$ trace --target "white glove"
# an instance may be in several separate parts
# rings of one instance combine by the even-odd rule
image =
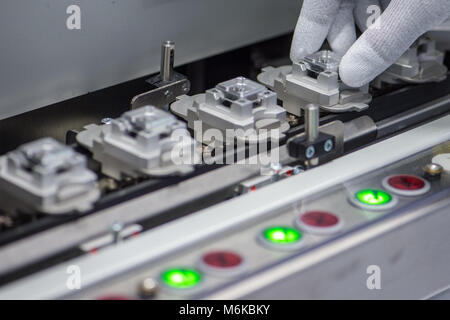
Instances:
[[[399,59],[402,55],[421,35],[444,22],[450,15],[450,0],[354,0],[304,0],[302,10],[296,27],[291,50],[291,60],[295,62],[306,56],[319,50],[326,37],[332,49],[343,56],[340,66],[340,76],[343,82],[352,87],[360,87],[368,83]],[[375,11],[369,11],[371,5],[376,5],[384,11],[376,22],[368,27]],[[356,40],[355,21],[363,33],[360,38]]]

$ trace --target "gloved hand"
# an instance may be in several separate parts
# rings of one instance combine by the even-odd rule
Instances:
[[[360,87],[371,81],[401,57],[417,38],[434,27],[444,22],[450,15],[450,0],[379,0],[304,0],[302,10],[296,28],[291,50],[291,60],[295,62],[306,56],[319,50],[326,37],[332,49],[343,56],[340,66],[340,76],[343,82],[352,87]],[[369,10],[377,7],[368,7],[375,4],[384,11],[375,24],[367,26],[375,12]],[[356,40],[355,21],[363,33],[360,38]]]

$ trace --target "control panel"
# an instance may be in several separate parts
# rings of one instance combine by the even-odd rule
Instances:
[[[450,176],[443,166],[450,147],[449,142],[438,146],[398,162],[365,174],[308,197],[295,201],[261,220],[236,226],[233,230],[217,235],[208,241],[178,251],[157,262],[94,287],[72,298],[102,299],[116,297],[123,299],[145,299],[152,298],[161,299],[200,298],[226,285],[244,279],[249,275],[260,270],[269,268],[293,256],[299,256],[362,228],[370,228],[381,219],[389,219],[402,209],[412,206],[420,206],[425,198],[444,192],[450,188]],[[437,159],[441,164],[433,163],[433,159]]]

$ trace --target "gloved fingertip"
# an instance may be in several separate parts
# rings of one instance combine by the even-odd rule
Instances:
[[[388,64],[367,45],[359,41],[345,54],[341,61],[339,71],[341,80],[347,85],[351,87],[358,88],[364,86],[374,79],[389,66]]]
[[[300,48],[292,47],[291,50],[290,54],[290,58],[293,63],[298,62],[302,59],[309,54],[305,48]]]
[[[342,58],[339,70],[339,74],[342,81],[348,86],[356,88],[361,87],[367,83],[366,81],[367,75],[362,75],[359,67],[354,63],[350,61],[349,57],[346,55]]]

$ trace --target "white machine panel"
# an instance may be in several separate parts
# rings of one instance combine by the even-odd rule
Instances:
[[[161,40],[175,40],[177,47],[177,64],[183,64],[286,33],[293,29],[300,10],[301,2],[288,0],[125,0],[95,0],[3,0],[0,4],[0,38],[1,42],[0,63],[0,120],[5,118],[153,73],[159,70]],[[70,19],[77,12],[70,9],[74,4],[80,9],[80,29],[69,29],[67,25],[76,25],[76,21]]]

